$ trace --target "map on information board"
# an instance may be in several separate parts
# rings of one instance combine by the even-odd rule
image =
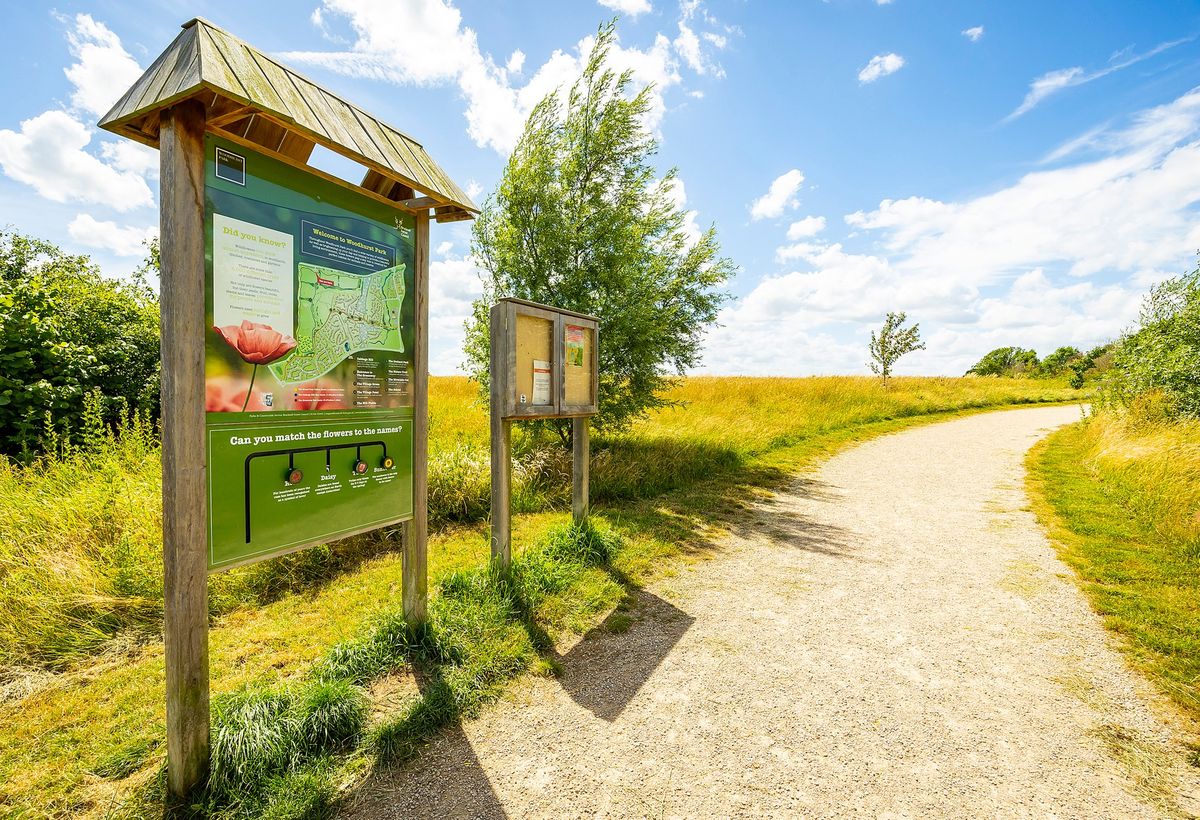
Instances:
[[[308,381],[326,374],[350,354],[366,350],[405,352],[400,328],[405,289],[403,264],[370,274],[349,273],[327,267],[301,263],[298,267],[295,332],[297,347],[289,356],[270,368],[274,376],[284,384]]]

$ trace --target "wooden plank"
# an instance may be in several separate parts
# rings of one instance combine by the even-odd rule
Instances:
[[[414,209],[426,210],[439,205],[441,201],[433,197],[425,196],[400,201],[404,206]]]
[[[282,143],[288,131],[285,127],[274,120],[256,115],[251,118],[249,125],[244,135],[250,141],[269,149],[273,150]]]
[[[379,123],[381,132],[388,140],[396,154],[404,165],[411,169],[409,176],[417,188],[428,193],[441,193],[435,179],[430,173],[425,162],[424,151],[413,141],[389,126]]]
[[[572,419],[572,515],[576,524],[582,524],[589,514],[590,456],[590,423],[588,417],[577,417]]]
[[[510,334],[515,333],[517,312],[516,306],[511,303],[505,303],[504,320],[505,324],[504,329],[505,336],[501,339],[503,355],[503,360],[499,362],[499,372],[503,373],[504,399],[503,403],[504,413],[505,418],[514,416],[517,410],[516,395],[517,358],[516,345],[512,340]]]
[[[508,321],[510,306],[502,301],[492,306],[490,314],[490,431],[491,453],[490,463],[491,479],[491,559],[499,568],[506,569],[511,565],[511,461],[510,456],[511,422],[505,418],[506,395],[509,391],[506,378],[501,375],[509,369],[509,332]]]
[[[206,502],[205,491],[205,384],[203,339],[205,335],[204,105],[194,99],[164,111],[160,133],[161,357],[164,589],[164,639],[166,682],[167,783],[170,794],[183,797],[207,777],[209,761],[209,706]]]
[[[210,108],[207,122],[209,128],[224,127],[237,121],[257,113],[257,108],[224,98],[220,98],[218,102]]]
[[[369,141],[381,164],[393,168],[399,173],[403,173],[407,176],[412,176],[411,171],[403,164],[379,126],[378,121],[356,107],[341,100],[333,95],[328,95],[339,104],[345,108],[360,134]]]
[[[285,155],[261,145],[252,142],[239,135],[224,129],[212,129],[213,133],[252,150],[258,151],[293,167],[354,192],[360,195],[369,197],[406,213],[411,213],[397,202],[339,178]]]
[[[260,66],[281,99],[287,101],[287,110],[279,113],[280,120],[294,127],[298,125],[323,139],[332,140],[330,132],[322,123],[320,118],[309,104],[295,75],[287,69],[264,57],[260,62]]]
[[[223,95],[235,97],[239,102],[249,105],[256,102],[248,97],[245,89],[227,63],[214,39],[213,30],[209,25],[197,24],[194,28],[197,33],[197,45],[200,57],[201,74],[204,83]]]
[[[171,82],[173,76],[178,84],[177,68],[183,69],[189,61],[189,53],[194,47],[195,33],[190,29],[182,32],[168,48],[142,76],[146,81],[139,99],[134,106],[134,110],[141,110],[156,103],[163,95],[164,90],[173,86]]]
[[[429,243],[429,221],[427,216],[417,215],[415,227],[415,349],[413,378],[414,402],[413,456],[413,518],[409,525],[409,537],[405,539],[402,566],[402,585],[403,609],[406,622],[412,628],[427,620],[428,467],[428,345]]]
[[[205,27],[206,31],[211,35],[216,48],[224,59],[238,83],[233,89],[242,88],[249,103],[267,110],[278,112],[287,110],[287,105],[276,92],[269,80],[251,54],[252,49],[245,43],[222,30],[214,27]]]
[[[328,133],[332,143],[329,147],[350,158],[360,162],[364,160],[352,136],[346,129],[335,112],[326,103],[324,91],[319,86],[294,77],[296,87],[324,130]]]
[[[289,130],[284,137],[276,150],[280,154],[299,163],[307,164],[316,144],[313,140],[309,139],[294,131]]]
[[[452,212],[443,214],[438,214],[435,221],[440,224],[449,223],[472,220],[474,217],[470,212],[463,210],[457,210]]]
[[[368,169],[359,185],[367,190],[371,191],[389,199],[393,199],[392,192],[399,183],[393,179],[374,170]]]
[[[201,86],[202,80],[200,69],[200,53],[198,45],[198,36],[193,30],[192,38],[187,47],[190,53],[186,61],[178,65],[172,80],[162,91],[164,97],[157,103],[162,106],[165,100],[175,99],[184,93]]]
[[[179,58],[179,51],[182,43],[194,39],[184,30],[175,39],[154,61],[139,78],[122,96],[101,120],[103,127],[135,115],[147,105],[153,105],[156,101],[149,93],[150,88],[171,72],[163,67],[169,59],[173,65]]]

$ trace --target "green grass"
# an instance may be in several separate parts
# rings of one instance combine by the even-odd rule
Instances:
[[[1057,432],[1033,449],[1028,457],[1029,483],[1036,509],[1063,557],[1077,572],[1082,588],[1109,628],[1121,635],[1128,658],[1193,719],[1200,719],[1200,433],[1200,422],[1138,424],[1135,420],[1103,414]]]
[[[511,575],[498,579],[487,570],[487,530],[480,517],[486,498],[486,417],[464,379],[434,379],[431,433],[434,535],[431,541],[431,624],[416,642],[399,615],[401,564],[388,532],[214,576],[210,660],[219,731],[233,727],[219,754],[239,777],[217,779],[202,805],[221,815],[321,813],[339,784],[352,781],[377,760],[406,760],[439,727],[473,713],[519,673],[557,674],[556,661],[546,651],[560,633],[584,633],[625,600],[630,587],[712,551],[714,540],[745,505],[807,464],[849,442],[974,408],[1077,398],[1079,394],[1054,383],[995,379],[897,379],[888,391],[871,379],[688,379],[674,394],[687,405],[658,413],[624,436],[597,439],[593,477],[598,538],[556,529],[566,520],[566,458],[531,436],[518,441],[518,482],[527,512],[514,518],[515,563]],[[31,680],[30,693],[0,706],[0,814],[102,814],[120,805],[126,816],[161,814],[162,650],[154,636],[161,609],[134,610],[120,594],[131,583],[147,606],[161,593],[157,538],[157,450],[126,438],[85,462],[63,458],[24,472],[6,465],[0,483],[0,562],[23,586],[21,596],[0,597],[1,634],[10,681]],[[337,685],[368,694],[373,684],[397,672],[413,672],[422,689],[397,709],[371,719],[357,735],[333,728],[320,744],[296,734],[308,686]],[[72,565],[95,593],[85,598],[55,575]],[[73,528],[35,508],[40,503],[70,510]],[[254,715],[274,715],[292,728],[268,733]],[[80,623],[93,631],[88,642],[60,636]],[[121,562],[107,558],[120,543],[137,544]],[[58,670],[47,681],[36,666]]]

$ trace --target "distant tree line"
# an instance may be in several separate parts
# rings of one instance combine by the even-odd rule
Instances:
[[[148,246],[148,259],[129,281],[106,278],[88,256],[69,254],[49,242],[7,230],[0,230],[0,453],[26,460],[38,454],[48,442],[79,443],[98,424],[114,427],[134,412],[152,420],[159,415],[159,308],[157,295],[148,278],[158,274],[157,243]]]
[[[1066,376],[1073,387],[1081,388],[1088,379],[1106,371],[1111,364],[1112,344],[1104,344],[1083,352],[1072,346],[1062,346],[1041,360],[1035,350],[1018,347],[1003,347],[992,350],[967,371],[965,375],[1046,378],[1058,378]]]

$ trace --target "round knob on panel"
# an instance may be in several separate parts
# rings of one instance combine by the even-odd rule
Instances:
[[[285,482],[290,485],[294,485],[300,483],[303,479],[303,471],[297,468],[290,468],[285,476]]]
[[[354,473],[361,475],[366,473],[369,468],[367,463],[360,459],[354,463],[353,468]]]
[[[394,465],[394,459],[389,456],[385,456],[381,462],[381,467],[384,469],[391,469]]]

